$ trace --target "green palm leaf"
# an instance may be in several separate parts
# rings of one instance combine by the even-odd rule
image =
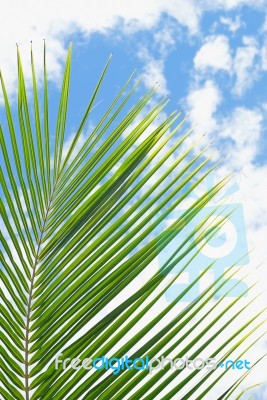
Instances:
[[[175,357],[186,355],[196,357],[208,350],[209,356],[224,360],[245,343],[249,349],[253,335],[263,324],[262,310],[252,317],[247,311],[254,300],[242,305],[240,296],[229,303],[226,298],[234,287],[217,301],[213,303],[214,294],[230,282],[236,273],[235,265],[230,266],[229,278],[222,275],[190,304],[176,312],[179,302],[201,278],[207,274],[214,264],[206,265],[198,277],[157,313],[152,313],[155,305],[181,274],[185,272],[207,241],[216,235],[228,217],[212,220],[216,208],[188,233],[185,229],[230,180],[231,175],[223,179],[184,210],[183,214],[161,233],[155,231],[170,213],[188,197],[220,163],[205,155],[207,148],[197,151],[200,139],[193,143],[189,140],[192,129],[186,129],[186,120],[179,111],[172,113],[159,124],[157,120],[169,102],[167,98],[155,103],[156,86],[150,89],[129,109],[141,81],[133,83],[134,71],[83,143],[81,148],[77,146],[94,106],[111,61],[109,57],[66,154],[63,150],[66,136],[71,66],[72,44],[68,51],[56,121],[55,131],[50,125],[48,84],[46,68],[46,48],[44,43],[43,97],[39,93],[32,48],[31,58],[33,101],[29,102],[20,54],[18,49],[18,106],[16,117],[10,105],[3,77],[0,75],[6,118],[0,129],[2,159],[1,180],[3,199],[1,203],[1,215],[3,226],[1,260],[1,333],[2,397],[6,399],[151,399],[197,399],[203,399],[229,370],[218,373],[218,368],[207,373],[199,378],[199,370],[186,374],[185,369],[170,371],[170,365],[149,375],[146,371],[126,370],[114,375],[111,371],[55,368],[55,358],[60,353],[62,359],[96,357],[107,354],[119,358],[129,353],[133,358],[167,356],[175,351]],[[166,262],[155,272],[151,266],[154,259],[178,234],[185,232],[183,240]],[[225,337],[225,329],[243,313],[248,318],[239,329],[234,328],[231,337]],[[236,391],[246,374],[236,382],[232,383],[220,398],[227,398]],[[133,283],[141,276],[144,282],[133,290]],[[222,337],[220,346],[213,344],[218,335]],[[178,273],[171,275],[177,265],[182,265]],[[199,328],[199,318],[205,322],[205,327]],[[218,329],[215,335],[212,329],[215,325]],[[153,108],[148,106],[153,99]]]

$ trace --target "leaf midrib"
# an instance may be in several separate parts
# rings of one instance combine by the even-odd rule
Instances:
[[[26,319],[25,336],[25,390],[26,400],[30,400],[29,391],[30,393],[29,380],[29,347],[30,341],[29,343],[30,330],[31,308],[33,297],[34,282],[36,274],[36,271],[39,259],[39,255],[46,223],[48,219],[49,213],[51,209],[51,205],[56,187],[56,184],[55,184],[46,209],[42,227],[40,231],[40,235],[37,243],[37,247],[33,262],[32,273],[30,283],[28,300],[27,307]]]

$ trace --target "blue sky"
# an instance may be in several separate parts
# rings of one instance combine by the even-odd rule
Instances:
[[[198,35],[191,35],[187,27],[183,27],[170,15],[162,14],[152,29],[120,30],[119,24],[115,24],[103,33],[95,32],[86,37],[78,31],[74,34],[66,36],[64,42],[65,48],[70,38],[74,43],[73,60],[73,75],[72,98],[76,100],[72,105],[70,119],[82,111],[92,87],[110,52],[114,53],[104,88],[105,93],[104,97],[99,97],[102,103],[95,112],[97,120],[97,110],[101,111],[127,78],[132,70],[137,66],[139,75],[144,75],[144,89],[156,81],[160,83],[159,95],[169,94],[172,99],[167,111],[179,108],[191,113],[191,120],[198,123],[199,128],[212,134],[226,136],[230,140],[231,132],[222,135],[220,131],[231,122],[240,108],[244,113],[243,117],[256,118],[260,125],[260,145],[253,157],[254,162],[261,165],[266,162],[267,139],[264,130],[266,118],[266,95],[263,89],[267,82],[266,34],[264,27],[265,16],[263,12],[245,6],[231,11],[210,11],[202,15]],[[198,93],[204,101],[214,103],[203,110],[196,107],[194,98]]]
[[[224,155],[230,153],[228,164],[219,171],[219,175],[234,170],[241,171],[238,180],[240,190],[238,199],[244,208],[249,246],[256,249],[255,265],[266,257],[267,213],[266,203],[267,193],[266,179],[267,175],[267,94],[267,4],[266,0],[255,1],[245,0],[184,1],[180,0],[135,1],[103,0],[98,2],[78,0],[74,2],[55,3],[49,0],[44,6],[30,0],[21,4],[11,1],[5,7],[5,12],[0,15],[0,63],[10,95],[15,97],[16,87],[16,55],[15,42],[19,44],[25,66],[26,79],[30,80],[29,43],[33,39],[38,78],[41,83],[42,49],[42,39],[46,38],[48,53],[52,118],[56,109],[64,59],[69,41],[73,41],[73,60],[70,108],[68,130],[70,134],[75,130],[97,79],[110,53],[114,53],[104,86],[100,92],[97,105],[92,115],[91,125],[96,121],[134,69],[138,67],[137,76],[143,76],[143,82],[139,90],[140,95],[157,81],[160,85],[156,99],[168,94],[172,99],[166,109],[166,114],[176,109],[183,109],[185,114],[190,113],[190,123],[198,122],[196,133],[207,132],[206,141],[215,139]],[[259,389],[254,399],[267,399],[267,389]],[[263,287],[267,285],[267,274],[263,273]],[[265,381],[267,376],[261,371],[258,378]],[[1,120],[3,110],[0,104],[0,114]]]

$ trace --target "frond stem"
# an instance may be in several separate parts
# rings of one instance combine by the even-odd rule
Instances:
[[[29,345],[30,327],[31,311],[32,299],[36,269],[38,264],[38,261],[41,245],[46,223],[48,218],[49,213],[55,190],[56,182],[49,200],[44,218],[42,227],[40,231],[40,235],[39,239],[37,243],[37,248],[35,256],[33,262],[32,273],[30,283],[28,300],[27,309],[26,319],[25,336],[25,390],[26,400],[30,399],[29,376]]]

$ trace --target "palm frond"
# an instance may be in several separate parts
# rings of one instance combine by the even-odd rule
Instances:
[[[163,231],[155,230],[189,196],[222,161],[213,161],[214,154],[206,156],[207,147],[197,151],[202,136],[196,141],[191,140],[191,133],[181,112],[172,112],[159,124],[157,117],[166,114],[167,98],[155,101],[156,86],[152,87],[133,105],[133,94],[137,95],[141,80],[134,81],[135,70],[90,133],[86,133],[86,126],[108,70],[110,55],[67,151],[63,151],[66,140],[72,52],[71,44],[67,55],[55,127],[50,127],[49,92],[46,65],[46,46],[44,42],[43,96],[40,95],[32,47],[31,58],[33,105],[28,98],[22,63],[18,48],[18,95],[16,116],[11,106],[3,78],[0,74],[6,120],[0,127],[2,160],[1,183],[3,198],[1,205],[2,232],[1,272],[1,329],[2,333],[1,362],[3,368],[1,393],[4,399],[134,399],[188,399],[203,399],[228,371],[212,370],[201,376],[199,370],[186,374],[185,368],[173,371],[169,365],[151,375],[146,371],[122,370],[115,376],[111,370],[56,369],[54,360],[60,352],[62,359],[97,357],[108,354],[119,359],[129,353],[132,358],[166,356],[174,352],[176,358],[189,354],[192,359],[206,352],[221,362],[235,351],[241,351],[243,344],[250,348],[253,335],[264,323],[263,310],[252,316],[248,311],[256,296],[244,306],[240,295],[229,303],[226,299],[237,283],[229,286],[237,271],[235,264],[229,266],[229,276],[221,275],[193,301],[176,312],[178,304],[200,280],[214,267],[213,263],[203,266],[203,271],[169,303],[155,314],[154,308],[174,282],[186,271],[209,239],[216,235],[230,214],[214,220],[215,208],[192,229],[189,224],[229,182],[231,174],[220,181],[187,207],[179,218]],[[179,233],[184,233],[182,241],[161,267],[154,271],[151,264]],[[242,377],[223,393],[221,398],[229,398],[241,382]],[[240,315],[247,315],[246,321],[236,329],[233,324]],[[214,302],[214,297],[223,287],[227,288],[224,296]],[[234,330],[230,336],[224,336],[226,328],[232,324]],[[82,146],[78,146],[81,135],[86,136]],[[133,287],[141,276],[143,283]],[[220,345],[214,344],[219,335]],[[200,328],[200,319],[206,323]]]

